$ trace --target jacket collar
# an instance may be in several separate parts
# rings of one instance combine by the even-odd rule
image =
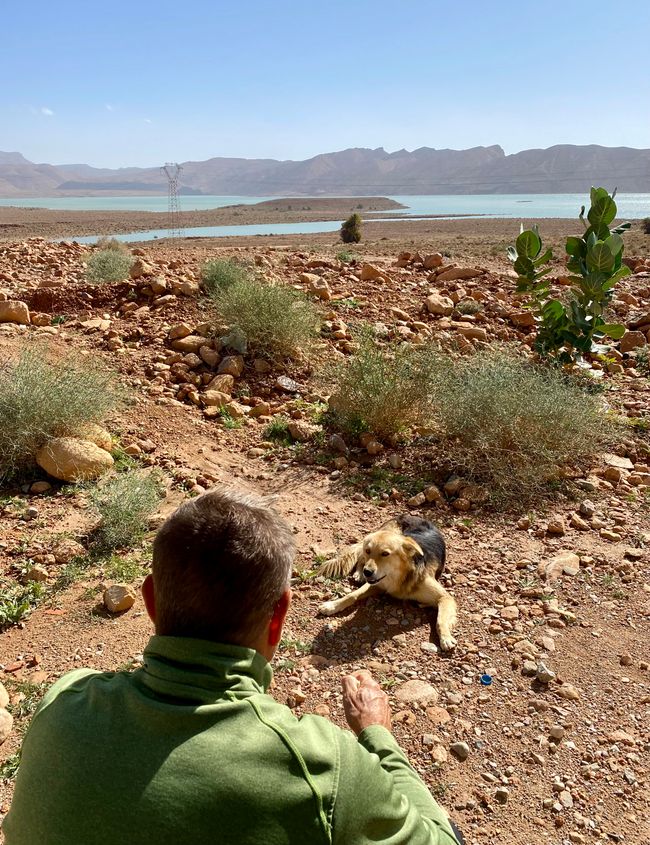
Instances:
[[[266,692],[270,685],[273,673],[270,665],[264,657],[253,649],[197,639],[154,635],[150,640],[144,652],[144,667],[133,674],[135,678],[155,693],[189,702],[210,703],[222,698],[235,699]]]

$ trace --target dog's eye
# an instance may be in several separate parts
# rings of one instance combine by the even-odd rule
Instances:
[[[390,554],[390,552],[386,550],[385,550],[381,552],[382,556],[389,556]]]
[[[365,551],[366,555],[370,556],[371,553],[371,549],[369,548],[368,547]]]

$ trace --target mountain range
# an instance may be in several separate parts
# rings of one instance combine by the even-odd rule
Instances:
[[[479,194],[546,193],[583,193],[595,184],[624,192],[650,192],[650,150],[621,147],[558,145],[545,149],[532,149],[509,155],[498,145],[461,150],[420,148],[410,152],[405,150],[389,153],[382,149],[355,148],[324,154],[302,161],[216,157],[203,161],[183,161],[179,185],[181,194],[264,196]],[[33,163],[17,152],[0,152],[0,197],[127,195],[167,193],[167,183],[159,168],[97,168],[84,164],[54,165]]]

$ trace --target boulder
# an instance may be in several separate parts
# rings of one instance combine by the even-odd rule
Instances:
[[[104,591],[103,598],[104,604],[108,611],[112,613],[119,613],[127,610],[131,608],[135,602],[136,596],[135,592],[129,585],[123,584],[113,584]]]
[[[320,431],[320,427],[314,425],[302,420],[292,420],[287,427],[289,433],[293,440],[300,442],[308,442],[316,432]]]
[[[6,301],[0,301],[0,323],[6,322],[22,324],[26,325],[30,323],[30,315],[28,307],[26,303],[18,300],[8,300]]]
[[[422,705],[433,704],[437,702],[439,695],[435,687],[424,681],[415,679],[407,681],[398,688],[395,693],[395,697],[399,702],[406,703],[417,703]]]
[[[449,297],[443,296],[437,293],[434,293],[427,297],[425,302],[428,312],[436,315],[447,316],[451,315],[454,309],[454,303]]]
[[[201,396],[204,406],[209,407],[225,407],[231,400],[231,396],[228,394],[218,390],[206,390]]]
[[[434,253],[424,257],[423,265],[425,270],[435,269],[441,266],[443,262],[443,256],[439,253]]]
[[[207,342],[204,336],[191,334],[183,337],[178,337],[170,342],[172,349],[182,352],[189,352],[198,353],[201,348],[206,345]]]
[[[240,355],[233,356],[225,356],[219,365],[217,373],[222,374],[228,374],[234,377],[239,377],[243,373],[244,367],[244,358]]]
[[[222,373],[215,376],[208,384],[206,388],[209,391],[219,391],[230,396],[234,386],[234,376],[227,373]]]
[[[141,258],[137,258],[131,266],[129,273],[130,279],[136,280],[146,276],[150,276],[154,275],[154,268]]]
[[[441,273],[436,277],[436,281],[442,281],[442,282],[458,280],[467,280],[472,279],[484,274],[484,271],[480,269],[470,268],[452,268]]]
[[[0,709],[5,709],[9,702],[9,696],[6,689],[0,681]]]
[[[114,462],[112,457],[109,453],[92,442],[71,437],[60,437],[48,441],[37,453],[35,457],[37,464],[51,476],[60,480],[70,482],[75,482],[97,478],[103,474],[113,466]]]

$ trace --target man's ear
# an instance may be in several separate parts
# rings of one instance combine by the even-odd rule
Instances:
[[[155,624],[156,618],[156,614],[154,588],[153,578],[151,574],[146,576],[146,577],[142,585],[141,590],[145,606],[148,614],[152,622]]]
[[[424,553],[420,546],[410,537],[405,537],[402,544],[402,548],[405,555],[417,565],[424,563]]]
[[[274,648],[279,644],[282,634],[285,619],[291,603],[291,589],[285,590],[276,604],[270,622],[268,632],[268,645]]]

